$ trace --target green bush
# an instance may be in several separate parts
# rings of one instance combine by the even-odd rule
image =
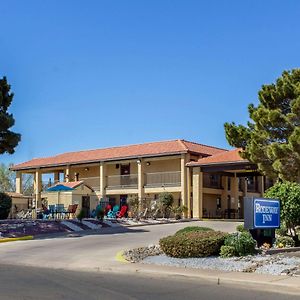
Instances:
[[[282,226],[280,228],[276,229],[276,235],[281,236],[287,236],[288,231],[286,227]]]
[[[162,250],[166,255],[173,257],[181,258],[194,257],[204,257],[218,254],[222,245],[223,245],[226,234],[222,232],[214,231],[205,231],[203,232],[189,232],[170,236],[160,239],[159,243]]]
[[[97,219],[102,221],[104,218],[104,214],[105,216],[104,209],[103,211],[102,207],[98,206],[96,208],[96,217]]]
[[[256,242],[252,237],[250,233],[246,232],[237,232],[229,235],[225,238],[224,245],[226,246],[230,246],[234,247],[236,256],[242,256],[254,254],[255,250]]]
[[[189,232],[200,232],[211,231],[215,231],[212,229],[207,227],[193,226],[190,226],[186,227],[177,231],[175,234],[176,235]]]
[[[244,225],[242,224],[240,224],[236,226],[236,230],[239,232],[248,232],[248,230],[244,228]]]
[[[289,182],[285,182],[278,182],[273,186],[266,191],[264,196],[267,198],[280,199],[280,204],[281,208],[280,210],[281,220],[283,223],[291,232],[297,240],[296,231],[296,226],[300,224],[300,184],[296,183]]]
[[[222,247],[221,245],[220,252],[220,256],[223,258],[227,258],[235,256],[235,247],[231,246],[227,246],[223,245]]]
[[[81,209],[79,213],[77,214],[77,218],[81,223],[84,217],[85,217],[85,213],[83,209]]]
[[[12,207],[12,201],[11,197],[7,194],[2,192],[0,192],[0,219],[7,219],[9,215],[11,207]]]
[[[293,247],[295,246],[295,242],[293,238],[288,236],[280,236],[276,238],[276,240],[275,244],[277,248],[288,248]]]

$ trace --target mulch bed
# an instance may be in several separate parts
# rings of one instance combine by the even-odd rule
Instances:
[[[18,237],[30,235],[34,236],[42,234],[47,234],[65,232],[71,232],[68,227],[62,225],[60,221],[54,220],[21,220],[23,221],[17,220],[2,220],[0,223],[0,231],[2,237]]]

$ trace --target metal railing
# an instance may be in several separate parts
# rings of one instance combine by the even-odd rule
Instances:
[[[181,184],[181,172],[179,171],[174,171],[172,172],[166,172],[146,173],[145,176],[145,186],[150,187],[172,186],[180,186]]]
[[[203,179],[203,186],[206,188],[210,188],[221,189],[222,187],[221,181],[221,177],[220,175],[212,174],[214,175],[208,174],[204,174]]]
[[[138,174],[129,174],[127,175],[117,175],[107,176],[107,187],[108,189],[119,188],[137,188],[138,184]]]

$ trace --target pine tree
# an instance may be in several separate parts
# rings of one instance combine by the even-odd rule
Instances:
[[[295,69],[291,71],[284,71],[281,77],[276,80],[275,84],[263,85],[258,94],[259,103],[257,107],[252,104],[249,105],[248,110],[251,121],[248,122],[247,126],[237,125],[233,122],[224,124],[227,140],[231,146],[242,148],[241,156],[258,165],[258,169],[264,174],[273,178],[280,178],[284,180],[300,182],[300,69]]]
[[[8,113],[8,108],[12,102],[14,94],[10,92],[10,86],[7,82],[6,76],[0,79],[0,154],[6,153],[13,154],[15,148],[18,144],[21,138],[20,134],[8,130],[14,125],[15,121],[12,114]]]

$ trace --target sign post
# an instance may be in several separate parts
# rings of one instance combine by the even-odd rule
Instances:
[[[259,198],[251,197],[253,198],[244,197],[244,227],[249,230],[253,237],[253,238],[257,240],[258,246],[260,246],[264,243],[268,243],[272,245],[273,241],[275,237],[275,229],[280,227],[280,200],[276,199]]]

